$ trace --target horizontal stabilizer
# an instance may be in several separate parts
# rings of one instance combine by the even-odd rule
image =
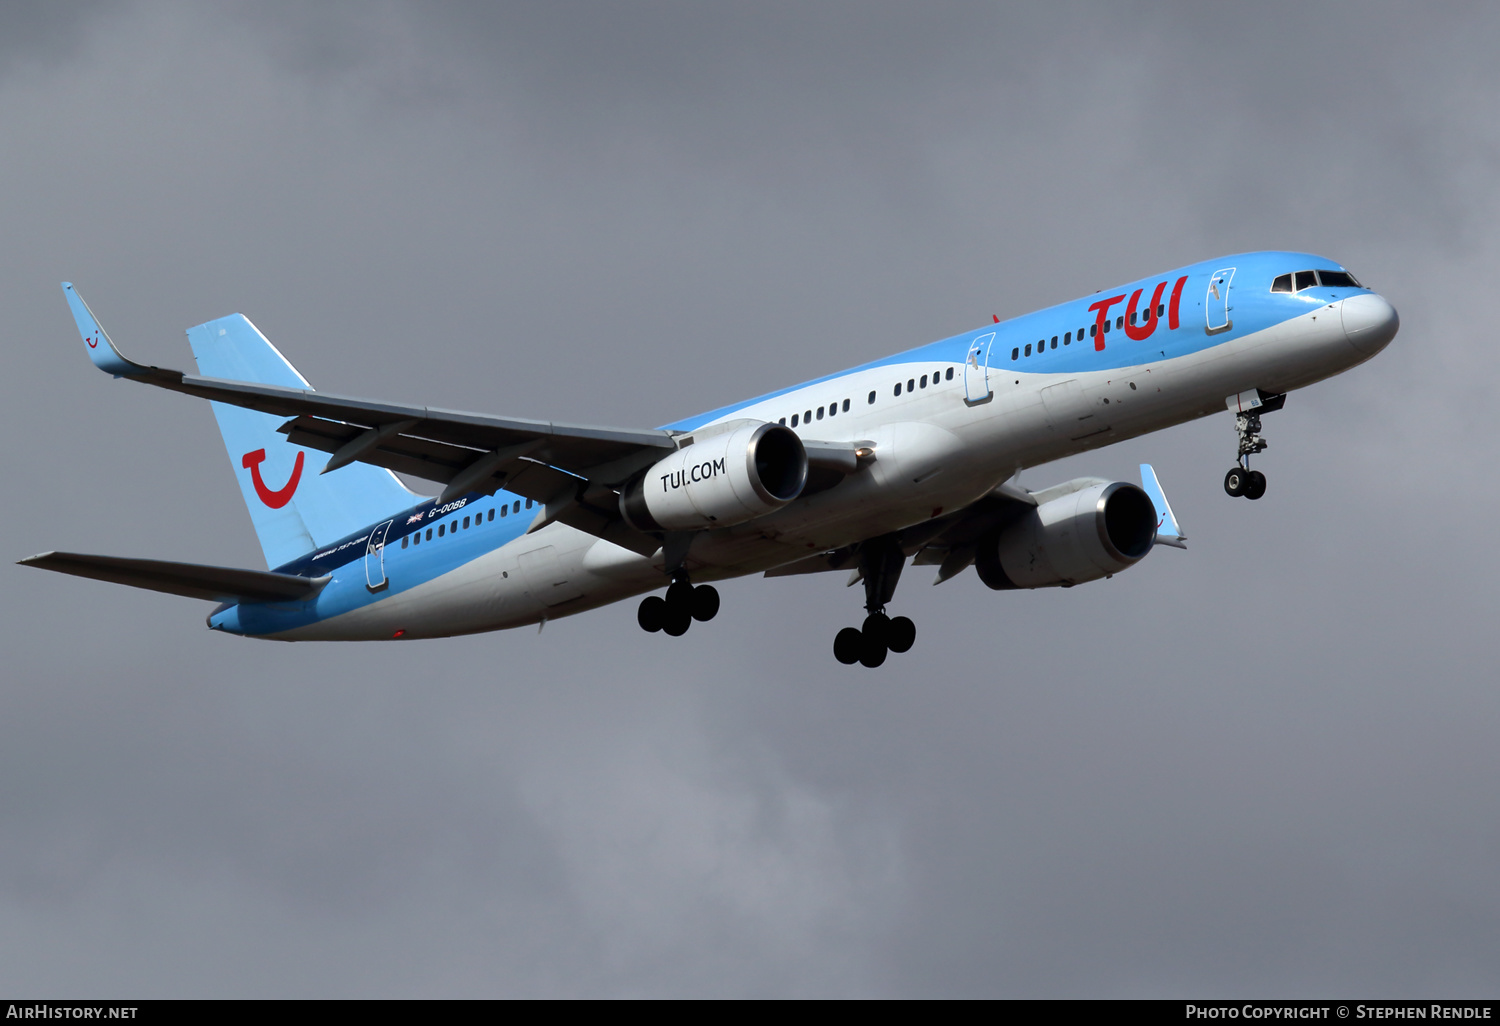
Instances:
[[[19,560],[19,564],[160,592],[220,602],[290,602],[309,599],[329,581],[328,577],[313,579],[287,574],[175,562],[59,552],[49,552]]]

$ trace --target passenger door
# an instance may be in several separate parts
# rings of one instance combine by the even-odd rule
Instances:
[[[988,382],[988,364],[989,354],[996,334],[992,332],[972,340],[965,362],[964,375],[966,402],[971,405],[987,401],[992,395]]]
[[[387,521],[373,529],[369,535],[365,557],[365,569],[368,591],[376,592],[386,589],[389,583],[385,573],[383,562],[383,552],[387,535],[394,521]]]
[[[1235,268],[1231,267],[1216,271],[1210,279],[1205,299],[1206,323],[1206,332],[1211,335],[1232,329],[1230,295]]]

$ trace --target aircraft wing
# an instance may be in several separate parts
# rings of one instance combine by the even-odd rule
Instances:
[[[506,418],[340,396],[312,390],[203,377],[137,363],[122,354],[69,282],[62,286],[93,364],[108,373],[209,400],[289,418],[280,429],[292,444],[333,454],[322,473],[359,461],[444,484],[440,503],[473,491],[489,494],[502,488],[543,504],[547,512],[535,527],[558,521],[650,556],[661,542],[629,527],[619,515],[615,488],[677,448],[667,431],[620,429]]]
[[[59,552],[48,552],[20,560],[19,564],[160,592],[221,602],[293,602],[313,597],[330,578],[309,578],[279,573],[174,562]]]
[[[505,487],[545,503],[566,482],[537,468],[529,475],[535,478],[532,489],[513,489],[509,478],[525,478],[526,464],[540,464],[607,485],[619,484],[677,447],[667,431],[619,429],[506,418],[333,395],[318,391],[193,376],[179,371],[138,364],[123,356],[69,282],[62,285],[92,361],[105,372],[206,399],[293,419],[281,429],[293,444],[333,453],[325,472],[358,460],[449,485],[445,495]]]

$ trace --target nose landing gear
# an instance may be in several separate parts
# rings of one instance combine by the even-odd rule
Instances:
[[[906,558],[894,535],[863,542],[860,553],[860,566],[865,586],[867,615],[861,628],[847,627],[839,631],[833,644],[836,660],[846,665],[858,663],[870,668],[881,666],[890,652],[901,654],[910,650],[915,641],[916,627],[912,620],[904,616],[888,617],[884,607],[892,597]]]
[[[1281,409],[1285,402],[1285,395],[1265,396],[1255,391],[1229,397],[1228,404],[1231,412],[1235,413],[1235,425],[1238,436],[1237,465],[1225,474],[1224,489],[1229,496],[1257,500],[1264,496],[1266,489],[1266,477],[1262,472],[1249,470],[1249,457],[1264,451],[1269,443],[1260,435],[1262,414]]]

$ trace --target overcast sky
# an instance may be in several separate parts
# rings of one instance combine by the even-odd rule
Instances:
[[[390,3],[0,5],[0,310],[7,534],[0,698],[0,992],[60,996],[1491,996],[1500,990],[1500,691],[1496,678],[1496,371],[1491,295],[1500,264],[1500,10],[1492,4],[942,4]],[[726,583],[720,617],[677,640],[642,634],[630,603],[511,633],[403,644],[285,645],[209,634],[203,604],[11,565],[49,548],[260,567],[261,556],[206,403],[101,376],[88,366],[57,282],[73,280],[120,345],[144,362],[192,369],[183,328],[235,311],[252,318],[318,388],[518,416],[640,427],[657,424],[1185,263],[1261,247],[1313,250],[1347,266],[1400,309],[1401,335],[1373,362],[1297,394],[1266,423],[1269,493],[1257,504],[1223,496],[1235,438],[1227,413],[1024,474],[1030,487],[1154,462],[1190,541],[1110,580],[1067,591],[990,593],[971,572],[933,589],[931,567],[908,570],[892,608],[918,622],[917,647],[873,673],[832,660],[833,633],[859,620],[862,595],[837,574]]]

